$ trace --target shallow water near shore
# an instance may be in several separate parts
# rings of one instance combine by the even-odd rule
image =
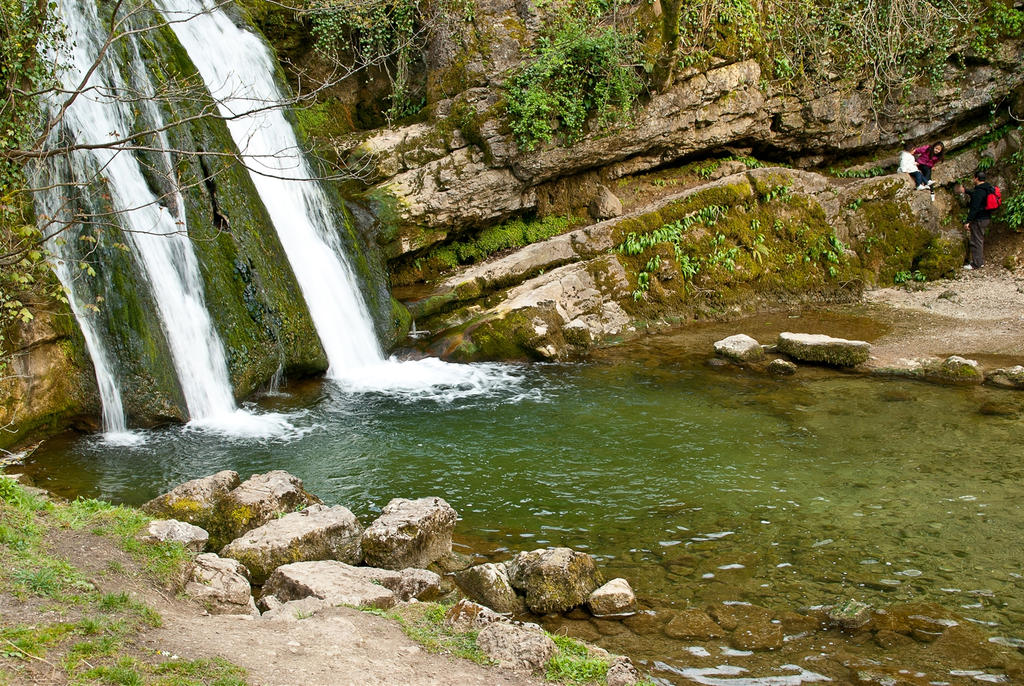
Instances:
[[[521,550],[562,544],[595,554],[606,577],[629,578],[645,608],[667,613],[712,602],[753,603],[781,611],[855,598],[878,606],[907,601],[936,601],[1001,638],[1024,639],[1024,585],[1020,533],[1024,448],[1019,441],[1024,395],[984,388],[957,389],[804,370],[795,378],[776,380],[743,371],[708,369],[698,357],[671,353],[672,339],[663,340],[589,364],[508,366],[508,382],[485,395],[440,398],[345,392],[329,381],[293,385],[259,403],[264,410],[282,413],[300,430],[289,439],[236,440],[177,427],[145,432],[139,445],[110,445],[97,438],[68,436],[47,442],[24,467],[40,485],[61,494],[138,504],[183,481],[227,468],[248,474],[282,468],[297,475],[326,502],[345,504],[367,524],[390,498],[442,495],[458,510],[457,546],[497,561]],[[696,659],[691,645],[655,632],[641,635],[599,625],[601,638],[576,621],[552,624],[638,658],[667,680],[691,684],[695,667],[723,663]]]

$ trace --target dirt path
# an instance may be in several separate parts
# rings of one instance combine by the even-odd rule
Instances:
[[[928,357],[944,357],[955,354],[977,360],[986,366],[1018,364],[1024,361],[1024,278],[1000,267],[990,267],[977,272],[965,272],[957,278],[926,283],[917,288],[888,288],[868,292],[865,296],[867,307],[865,313],[889,324],[889,331],[873,342],[872,366],[889,366],[901,360]]]

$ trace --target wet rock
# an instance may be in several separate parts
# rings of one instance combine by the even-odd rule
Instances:
[[[823,624],[821,618],[813,616],[790,611],[785,611],[778,614],[776,618],[780,620],[782,624],[784,633],[789,634],[799,634],[812,632],[823,628]]]
[[[451,554],[451,539],[458,513],[441,498],[429,497],[415,500],[400,498],[393,499],[384,508],[380,517],[371,524],[363,534],[362,545],[365,561],[368,565],[388,569],[401,569],[409,567],[424,567]]]
[[[1018,406],[1013,403],[1008,402],[986,401],[978,409],[979,414],[987,416],[1016,417],[1019,413]]]
[[[764,352],[760,344],[753,338],[745,334],[736,334],[714,343],[714,351],[718,355],[740,363],[761,361],[764,357]]]
[[[973,385],[982,383],[985,377],[983,370],[978,362],[954,355],[943,360],[940,365],[928,369],[926,375],[933,380],[954,385]]]
[[[775,650],[782,647],[784,634],[781,623],[773,623],[769,621],[746,621],[737,626],[730,638],[731,643],[736,649],[754,651]]]
[[[875,643],[880,647],[886,650],[899,650],[915,643],[910,637],[887,629],[883,629],[874,634]]]
[[[372,580],[358,568],[336,561],[297,562],[279,567],[271,575],[264,586],[264,594],[272,594],[284,603],[312,596],[335,604],[386,609],[395,605],[398,599],[393,591]]]
[[[479,630],[492,623],[508,621],[505,617],[487,607],[469,600],[461,599],[452,606],[446,613],[443,621],[446,626],[457,632]]]
[[[556,651],[556,645],[540,628],[533,625],[518,626],[508,623],[491,623],[479,632],[476,643],[483,653],[498,663],[500,667],[520,671],[542,671]]]
[[[864,341],[842,339],[820,334],[809,334],[784,332],[779,335],[777,346],[779,352],[799,361],[812,362],[838,367],[849,368],[862,364],[869,359],[871,345]]]
[[[528,608],[539,615],[555,612],[563,612],[584,603],[593,591],[599,587],[603,581],[594,561],[590,555],[562,547],[521,552],[507,563],[510,582],[514,588],[524,591]]]
[[[618,656],[614,658],[609,666],[606,676],[606,682],[607,686],[632,686],[641,682],[642,680],[640,673],[628,658],[623,656]]]
[[[191,579],[185,586],[185,593],[202,603],[211,614],[243,614],[255,616],[259,614],[251,594],[251,588],[244,565],[235,560],[221,558],[213,553],[204,553],[195,558]]]
[[[1024,389],[1024,366],[1017,365],[1012,367],[996,369],[986,375],[986,381],[991,384],[1002,388],[1019,389]]]
[[[623,620],[623,624],[631,631],[639,636],[642,636],[656,633],[660,631],[662,623],[662,619],[654,610],[644,610],[638,612],[634,615]]]
[[[605,636],[614,636],[630,631],[619,621],[595,618],[590,620],[591,625],[595,628],[600,635]]]
[[[609,189],[605,185],[599,186],[597,195],[591,203],[589,208],[591,216],[596,220],[605,220],[620,216],[623,212],[623,208],[622,203],[616,195]]]
[[[241,561],[249,570],[253,583],[262,584],[278,566],[292,562],[325,560],[336,560],[357,565],[362,559],[361,546],[362,528],[353,513],[343,506],[313,505],[301,511],[288,514],[247,532],[224,547],[219,554]]]
[[[225,470],[212,475],[188,481],[177,486],[170,491],[155,498],[142,505],[141,509],[154,516],[186,522],[208,530],[213,519],[215,507],[227,493],[239,485],[240,479],[237,472]]]
[[[473,565],[473,558],[474,557],[453,551],[432,563],[428,568],[443,575],[455,573],[467,569]]]
[[[587,600],[587,604],[592,614],[599,617],[604,616],[618,616],[635,613],[637,606],[636,597],[628,581],[623,578],[617,578],[608,582],[593,592]]]
[[[698,609],[682,610],[666,624],[663,630],[668,637],[678,639],[686,639],[707,640],[725,637],[725,631],[704,612]]]
[[[319,503],[319,499],[305,491],[301,479],[281,470],[275,470],[267,473],[254,475],[223,496],[217,503],[213,521],[208,529],[211,536],[211,545],[220,548],[248,531],[261,526],[280,515],[300,508]]]
[[[205,548],[209,539],[209,535],[203,528],[173,519],[167,520],[153,520],[139,535],[139,540],[148,543],[174,542],[180,543],[187,549],[196,553],[201,553]]]
[[[770,611],[760,606],[748,604],[726,603],[715,603],[707,607],[707,613],[717,624],[727,631],[733,631],[742,623],[768,623],[772,617]]]
[[[949,664],[954,664],[959,668],[976,669],[995,668],[1003,666],[1003,660],[990,647],[985,637],[974,627],[959,624],[955,626],[946,627],[930,646],[930,653]]]
[[[959,626],[959,622],[951,618],[931,616],[924,614],[912,614],[907,617],[910,628],[912,637],[918,641],[927,642],[933,641],[941,637],[950,628]]]
[[[768,363],[767,368],[768,373],[774,376],[789,376],[794,374],[797,372],[798,368],[796,364],[788,360],[780,359],[775,359]]]
[[[844,631],[852,631],[864,627],[872,618],[871,606],[851,598],[830,608],[827,612],[827,617],[830,624]]]
[[[715,357],[717,358],[711,358],[707,360],[707,365],[712,368],[717,369],[728,367],[731,366],[727,360]]]
[[[471,599],[501,613],[513,613],[525,610],[524,600],[518,596],[511,585],[505,564],[488,563],[475,566],[455,574],[455,580],[460,589]]]

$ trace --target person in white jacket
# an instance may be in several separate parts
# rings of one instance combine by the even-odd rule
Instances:
[[[916,190],[930,190],[931,184],[926,182],[924,176],[919,169],[913,153],[913,145],[907,142],[900,154],[898,171],[904,173],[908,173],[916,183]]]

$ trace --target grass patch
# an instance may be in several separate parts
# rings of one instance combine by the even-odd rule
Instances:
[[[602,659],[591,657],[585,645],[579,641],[565,636],[555,635],[548,633],[558,648],[555,654],[548,662],[545,676],[547,680],[565,684],[579,684],[604,683],[609,666],[608,662]]]
[[[135,539],[137,532],[151,520],[143,513],[94,500],[80,500],[67,504],[50,503],[26,494],[16,483],[0,481],[0,590],[38,607],[38,616],[31,625],[0,627],[0,684],[25,682],[41,660],[58,672],[60,681],[75,684],[158,684],[168,686],[188,686],[196,683],[235,686],[245,683],[243,670],[223,660],[175,661],[156,666],[131,655],[140,653],[133,643],[141,631],[162,624],[160,614],[127,592],[102,593],[72,564],[53,555],[46,540],[60,536],[60,530],[87,530],[113,539],[120,548],[132,554],[139,567],[158,581],[176,573],[189,554],[180,544],[156,545],[143,544]],[[137,577],[138,571],[118,562],[105,565],[108,574]]]
[[[477,631],[457,632],[444,625],[444,615],[451,606],[435,603],[418,603],[405,606],[396,611],[386,611],[374,609],[364,609],[363,611],[397,621],[404,633],[410,638],[423,646],[428,652],[451,655],[485,665],[494,663],[479,648],[476,643]]]

